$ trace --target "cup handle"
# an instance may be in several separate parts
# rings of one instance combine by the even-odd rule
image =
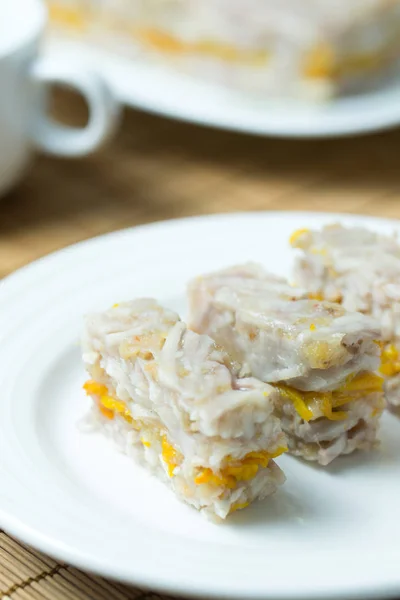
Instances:
[[[91,70],[87,70],[81,66],[55,57],[44,57],[36,60],[30,68],[30,77],[36,89],[37,99],[30,129],[32,142],[41,150],[51,154],[66,157],[79,157],[90,153],[103,144],[115,131],[119,120],[120,112],[120,106],[108,85],[102,77]],[[46,87],[56,83],[74,89],[84,96],[88,105],[89,111],[89,117],[88,124],[82,128],[75,128],[62,125],[51,119],[47,113],[47,99]]]

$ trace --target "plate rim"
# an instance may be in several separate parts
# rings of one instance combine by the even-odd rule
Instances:
[[[268,216],[281,217],[289,215],[302,217],[318,218],[322,216],[327,219],[354,220],[360,219],[367,224],[377,222],[384,226],[388,226],[392,223],[400,227],[400,217],[384,217],[348,212],[349,213],[327,211],[277,210],[267,210],[218,212],[165,219],[161,219],[128,227],[123,227],[87,238],[47,253],[20,267],[0,279],[0,299],[5,284],[9,284],[10,280],[15,280],[33,268],[48,261],[53,260],[63,253],[72,251],[92,245],[104,239],[116,238],[124,235],[128,236],[137,231],[143,231],[161,226],[172,226],[179,223],[198,222],[213,220],[233,219]]]

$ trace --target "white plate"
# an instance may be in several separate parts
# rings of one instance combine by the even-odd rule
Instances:
[[[148,62],[139,56],[132,61],[87,45],[64,40],[50,40],[46,51],[52,54],[67,55],[69,60],[86,61],[106,75],[122,101],[131,106],[155,113],[203,125],[260,135],[287,137],[332,137],[376,131],[397,126],[400,122],[400,81],[393,82],[379,90],[348,98],[335,100],[327,104],[302,104],[294,101],[276,100],[257,101],[242,95],[191,78],[171,69]]]
[[[233,516],[223,525],[212,524],[178,500],[164,486],[116,450],[110,441],[97,434],[82,434],[75,425],[90,403],[80,388],[85,379],[78,343],[83,314],[135,296],[155,296],[164,304],[185,314],[185,282],[196,274],[246,260],[260,260],[272,271],[287,274],[293,257],[286,240],[294,228],[321,225],[341,216],[306,213],[250,213],[170,221],[118,232],[72,246],[21,269],[0,284],[0,527],[47,553],[85,569],[128,582],[174,593],[237,598],[292,599],[400,596],[400,422],[387,413],[383,419],[381,451],[347,457],[336,461],[330,468],[319,468],[287,456],[278,459],[287,476],[287,484],[273,497]],[[400,230],[400,222],[343,216],[344,223],[360,223],[384,231]]]

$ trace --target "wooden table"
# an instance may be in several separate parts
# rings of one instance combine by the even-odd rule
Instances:
[[[60,160],[39,156],[23,183],[0,202],[0,277],[45,254],[83,239],[117,229],[151,221],[198,214],[244,210],[306,210],[350,212],[400,218],[400,130],[361,138],[319,141],[299,141],[271,140],[200,128],[129,110],[124,117],[120,133],[113,143],[96,155],[83,160]],[[90,600],[152,599],[157,596],[85,574],[21,546],[4,533],[0,533],[0,597],[15,600]],[[56,109],[68,122],[79,123],[85,118],[85,110],[75,98],[63,95],[57,98]]]

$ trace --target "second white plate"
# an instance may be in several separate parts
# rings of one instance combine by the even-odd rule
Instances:
[[[370,132],[390,128],[400,124],[400,81],[396,81],[376,91],[357,96],[335,100],[326,104],[308,104],[282,100],[255,101],[245,96],[195,79],[173,70],[138,57],[131,61],[97,48],[73,41],[54,39],[48,41],[47,52],[53,55],[67,56],[69,60],[85,61],[106,76],[123,102],[134,107],[173,118],[208,126],[266,136],[309,138],[318,137],[333,137]]]
[[[136,296],[154,296],[163,304],[185,314],[185,284],[194,275],[246,260],[258,260],[277,273],[288,274],[293,255],[286,240],[293,230],[303,226],[316,227],[339,218],[345,223],[356,223],[387,232],[400,231],[399,223],[358,217],[296,213],[263,213],[203,217],[162,223],[114,233],[63,250],[30,265],[0,283],[0,526],[29,544],[76,566],[130,583],[178,594],[260,599],[363,598],[400,596],[400,421],[385,413],[382,425],[380,451],[343,457],[326,469],[284,455],[277,460],[287,475],[287,483],[272,497],[236,514],[219,526],[208,522],[192,508],[180,503],[169,490],[126,456],[119,454],[111,442],[98,434],[82,434],[76,424],[90,405],[81,388],[85,375],[80,359],[79,338],[84,314]]]

